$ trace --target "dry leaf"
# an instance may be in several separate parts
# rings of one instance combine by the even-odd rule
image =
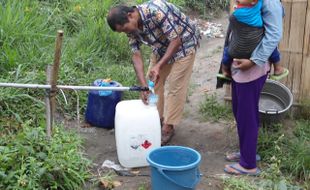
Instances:
[[[107,189],[112,189],[113,187],[113,183],[112,185],[111,181],[104,179],[100,179],[100,184],[102,188]]]
[[[113,186],[114,187],[118,187],[122,185],[123,184],[119,181],[114,181],[112,182]]]

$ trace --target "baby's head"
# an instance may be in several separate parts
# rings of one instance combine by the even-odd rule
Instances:
[[[255,5],[256,4],[258,0],[236,0],[237,5]]]

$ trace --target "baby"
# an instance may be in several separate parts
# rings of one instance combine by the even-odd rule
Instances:
[[[230,80],[231,74],[231,65],[233,61],[233,58],[244,59],[249,59],[252,53],[255,49],[262,39],[264,35],[263,20],[262,21],[261,11],[263,0],[236,0],[235,10],[232,14],[229,19],[229,25],[228,29],[224,48],[223,57],[221,62],[222,66],[222,74],[218,74],[218,77],[228,79]],[[284,68],[279,64],[280,58],[280,54],[277,47],[269,58],[269,62],[273,65],[274,69],[274,74],[270,77],[278,80],[288,75],[288,70]]]

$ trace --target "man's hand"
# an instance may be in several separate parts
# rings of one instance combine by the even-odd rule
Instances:
[[[166,51],[164,55],[156,64],[150,71],[150,72],[149,76],[152,81],[156,83],[158,82],[160,69],[166,64],[168,64],[168,63],[175,54],[179,48],[181,46],[182,42],[180,37],[176,37],[175,39],[171,40]]]
[[[248,59],[233,59],[233,61],[234,61],[232,65],[233,67],[244,71],[250,69],[253,65],[254,67],[255,63]]]
[[[161,65],[157,64],[151,68],[149,75],[150,80],[154,82],[156,84],[159,78],[160,66]]]
[[[140,97],[144,104],[147,105],[148,105],[148,101],[149,91],[143,91],[140,93]]]

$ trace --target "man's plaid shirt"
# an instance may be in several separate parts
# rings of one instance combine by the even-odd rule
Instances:
[[[194,23],[183,13],[174,5],[163,0],[153,0],[137,6],[139,13],[140,13],[143,25],[143,31],[133,34],[128,35],[129,39],[129,45],[131,46],[133,53],[139,50],[142,43],[152,47],[153,52],[156,56],[158,61],[164,55],[170,42],[177,37],[181,37],[182,44],[172,59],[169,63],[171,63],[192,53],[195,52],[199,42],[200,34],[198,29]]]

